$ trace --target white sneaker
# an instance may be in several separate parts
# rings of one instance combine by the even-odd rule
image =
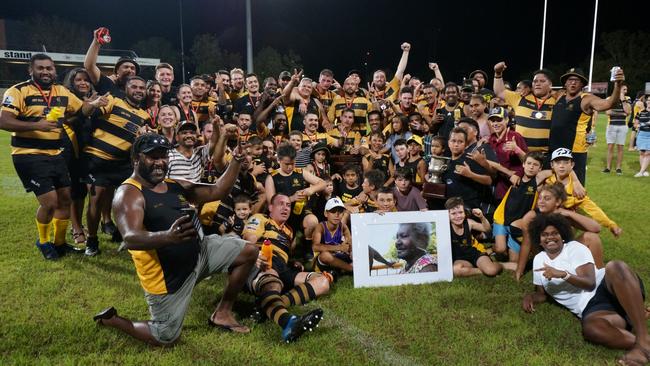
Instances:
[[[639,172],[634,175],[635,178],[642,177],[644,176],[644,173]]]
[[[647,177],[650,176],[650,173],[646,171],[644,172],[643,173],[643,177]]]

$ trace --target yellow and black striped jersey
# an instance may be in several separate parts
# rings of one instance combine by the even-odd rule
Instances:
[[[366,98],[357,96],[350,100],[346,97],[336,96],[333,101],[328,111],[328,119],[338,125],[338,120],[343,110],[348,108],[354,110],[354,122],[352,128],[353,131],[358,131],[363,136],[365,136],[368,130],[367,119],[367,115],[372,109],[372,103]]]
[[[287,263],[291,249],[291,243],[293,239],[293,230],[286,224],[281,225],[277,223],[272,219],[266,215],[262,214],[256,214],[250,217],[243,231],[243,235],[252,234],[258,238],[256,243],[260,248],[266,238],[270,241],[273,249],[273,256],[279,256],[286,263]]]
[[[287,118],[289,131],[297,130],[298,131],[304,131],[304,115],[300,112],[300,108],[301,100],[297,99],[293,101],[288,105],[285,105],[285,111]],[[307,113],[314,113],[318,115],[319,120],[321,119],[321,115],[319,106],[316,102],[316,98],[310,97],[307,103]]]
[[[76,114],[81,109],[83,102],[70,91],[62,85],[54,84],[47,90],[41,91],[32,80],[14,85],[5,92],[2,103],[2,112],[11,114],[17,119],[26,123],[37,122],[44,118],[51,108],[64,108],[66,115]],[[57,155],[61,152],[61,140],[62,128],[57,128],[51,131],[35,131],[13,132],[11,140],[12,155],[29,154],[48,155],[52,156]]]
[[[197,121],[201,127],[203,123],[208,121],[211,114],[214,115],[216,114],[216,103],[210,100],[204,101],[194,101],[194,99],[191,103],[191,108],[195,113],[197,117]]]
[[[548,151],[551,122],[553,108],[556,103],[555,97],[551,96],[544,99],[537,99],[532,93],[523,98],[519,93],[513,91],[505,90],[505,102],[515,110],[515,131],[519,133],[523,136],[530,151]]]
[[[391,81],[387,83],[385,89],[381,91],[379,90],[375,90],[375,96],[379,99],[385,99],[389,101],[393,101],[397,99],[400,86],[400,81],[395,75],[391,80]]]
[[[304,147],[307,144],[319,142],[331,146],[335,144],[337,140],[333,137],[327,133],[322,133],[318,132],[313,134],[314,135],[307,135],[307,134],[303,132],[302,138]]]
[[[333,91],[331,90],[327,90],[323,93],[322,94],[319,92],[317,87],[314,87],[312,92],[312,96],[320,101],[325,111],[328,111],[333,101],[337,94]]]
[[[109,104],[99,109],[99,115],[93,120],[93,132],[89,143],[84,150],[87,153],[105,160],[128,160],[131,147],[140,127],[149,121],[151,117],[146,111],[138,107],[134,107],[121,98],[109,96]]]

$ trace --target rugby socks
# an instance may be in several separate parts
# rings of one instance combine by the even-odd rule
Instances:
[[[52,223],[54,227],[54,245],[58,246],[65,244],[66,231],[70,221],[69,219],[61,219],[53,218]]]
[[[281,296],[283,304],[287,307],[293,305],[302,305],[316,298],[316,295],[312,285],[307,282],[306,283],[298,285],[283,295]]]
[[[52,226],[52,222],[46,223],[40,223],[36,218],[36,224],[38,232],[40,244],[44,244],[50,242],[51,238],[50,235],[50,231]]]
[[[279,292],[277,291],[267,291],[260,295],[259,302],[262,309],[269,319],[271,319],[277,324],[281,327],[284,328],[289,321],[291,317],[284,304]]]

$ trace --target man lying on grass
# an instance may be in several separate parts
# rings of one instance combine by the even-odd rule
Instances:
[[[249,333],[249,328],[238,323],[231,311],[235,300],[257,258],[258,250],[252,245],[234,236],[211,235],[203,237],[196,214],[188,216],[189,202],[196,205],[222,199],[227,195],[239,173],[241,161],[246,160],[239,147],[233,151],[233,158],[228,168],[214,185],[195,185],[187,181],[177,181],[165,178],[168,168],[168,151],[173,147],[165,137],[150,132],[136,138],[132,149],[133,174],[116,191],[113,206],[118,228],[133,259],[151,315],[151,320],[146,322],[135,322],[117,315],[115,308],[110,307],[97,314],[93,319],[100,324],[116,328],[135,338],[156,346],[173,344],[180,335],[184,317],[187,311],[193,290],[198,282],[216,272],[228,272],[228,281],[221,300],[208,322],[212,326],[238,333]],[[226,125],[226,133],[236,131],[233,125]]]
[[[535,310],[534,305],[546,301],[549,295],[556,301],[581,319],[583,336],[586,340],[609,347],[630,350],[617,361],[623,365],[644,365],[650,361],[650,340],[647,329],[648,309],[644,309],[644,289],[642,281],[623,261],[611,261],[604,268],[596,269],[592,255],[587,247],[574,240],[571,225],[561,214],[541,214],[534,218],[530,224],[531,238],[536,245],[541,245],[544,250],[535,256],[533,264],[533,282],[536,286],[536,292],[524,296],[522,309],[532,314]]]

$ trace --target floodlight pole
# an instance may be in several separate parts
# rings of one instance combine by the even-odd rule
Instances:
[[[180,30],[180,34],[181,56],[181,65],[182,77],[182,81],[184,84],[186,79],[185,70],[184,49],[183,23],[183,12],[182,14],[183,9],[182,0],[179,0],[179,8]]]
[[[252,35],[252,31],[251,8],[251,0],[246,0],[246,22],[247,44],[247,72],[252,74],[253,70],[253,58]]]
[[[588,87],[588,91],[591,92],[592,90],[593,64],[594,62],[595,42],[596,37],[597,21],[598,7],[599,1],[595,0],[595,7],[593,25],[592,40],[589,72]]]
[[[539,69],[543,69],[544,57],[545,37],[546,24],[547,12],[547,6],[548,0],[544,0],[543,24],[542,31],[541,52]]]

